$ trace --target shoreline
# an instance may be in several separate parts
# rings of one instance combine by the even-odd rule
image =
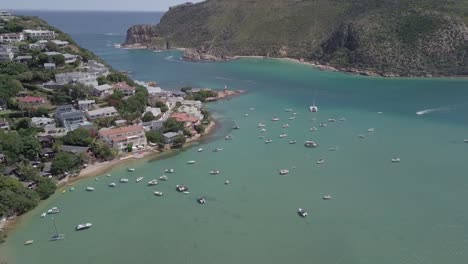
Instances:
[[[126,164],[139,160],[157,160],[166,156],[170,156],[178,151],[188,149],[192,147],[202,140],[211,137],[217,130],[219,128],[218,123],[219,122],[212,118],[210,124],[205,128],[205,132],[201,135],[197,137],[193,137],[186,142],[182,148],[178,149],[171,149],[163,152],[152,150],[147,150],[133,154],[120,158],[109,161],[95,163],[88,166],[80,172],[77,176],[58,182],[56,192],[52,195],[57,195],[64,188],[82,180],[98,176],[113,170]],[[0,229],[4,235],[8,235],[9,232],[13,231],[16,225],[21,222],[23,217],[30,212],[26,212],[25,214],[17,216],[13,219],[9,220],[7,219],[4,223],[0,223]],[[48,199],[40,201],[38,205],[48,200]],[[7,240],[8,236],[4,239]]]

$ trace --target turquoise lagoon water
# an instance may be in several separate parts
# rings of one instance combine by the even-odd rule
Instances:
[[[123,167],[114,168],[111,177],[100,176],[98,180],[88,179],[76,183],[76,192],[58,193],[27,215],[0,248],[1,259],[11,263],[110,263],[279,263],[292,262],[327,263],[468,263],[468,209],[465,204],[468,199],[468,145],[462,141],[468,137],[468,81],[461,79],[394,79],[374,78],[319,71],[305,65],[273,60],[246,59],[219,63],[192,63],[179,61],[179,52],[162,53],[114,49],[106,43],[120,41],[122,36],[76,35],[81,44],[95,52],[117,69],[129,71],[134,78],[141,80],[156,80],[163,88],[170,89],[188,85],[248,90],[246,95],[208,105],[221,125],[214,136],[194,147],[162,160],[138,161],[131,165],[137,169],[131,174]],[[62,209],[55,217],[59,230],[67,236],[63,241],[49,242],[53,229],[49,218],[41,219],[39,215],[54,205]],[[150,188],[145,182],[164,174],[164,168],[173,168],[177,171],[169,176],[169,180]],[[185,195],[175,192],[175,185],[182,183],[189,185],[190,194]],[[93,222],[91,230],[77,232],[73,228],[81,222]],[[131,182],[112,188],[106,186],[122,177],[129,177]],[[328,123],[328,128],[318,126],[329,118],[346,117],[344,122]],[[321,145],[316,149],[305,149],[303,142],[312,139]],[[320,109],[318,114],[308,113],[308,106],[315,100]],[[300,218],[296,212],[299,207],[309,210],[308,218]],[[290,108],[299,113],[294,120],[287,120],[291,115],[285,108]],[[256,125],[263,120],[268,131],[262,134]],[[207,204],[197,205],[196,197],[206,195]],[[277,171],[282,168],[291,169],[290,175],[280,176]],[[403,162],[396,164],[390,163],[393,156],[399,156]],[[221,175],[208,175],[211,169],[221,169]],[[28,248],[22,244],[30,238],[36,241]],[[323,194],[332,194],[333,200],[322,201]],[[164,197],[153,196],[155,189],[164,192]],[[233,134],[233,141],[224,141],[224,135]],[[134,183],[137,176],[145,176],[144,182]],[[84,190],[88,186],[96,187],[96,191],[91,193]],[[260,135],[274,140],[266,145]],[[223,152],[213,153],[212,148],[223,147]],[[231,131],[232,124],[238,124],[242,129]],[[324,158],[327,162],[317,166],[316,160]],[[280,140],[279,134],[286,132],[289,136]],[[316,132],[308,131],[312,126],[320,127]],[[269,121],[274,116],[281,118],[279,122]],[[188,160],[197,160],[195,165],[187,165]],[[429,110],[419,117],[415,112]],[[288,140],[297,140],[298,144],[290,145]],[[336,146],[339,150],[331,152],[327,149]],[[283,123],[290,123],[290,128],[282,128]],[[374,133],[367,133],[368,128],[376,128]],[[204,152],[196,152],[199,147],[205,148]],[[359,134],[367,135],[365,139],[358,138]]]

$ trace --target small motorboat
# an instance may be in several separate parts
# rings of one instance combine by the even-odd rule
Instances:
[[[95,191],[95,188],[91,187],[86,187],[86,191],[93,192],[91,191]]]
[[[165,175],[163,175],[158,178],[163,181],[167,181],[168,179],[169,178]]]
[[[296,140],[293,140],[289,141],[289,144],[295,144],[298,142]]]
[[[60,212],[59,208],[57,207],[53,207],[47,211],[47,214],[56,214]]]
[[[293,109],[285,109],[285,112],[293,112]]]
[[[218,170],[211,170],[210,173],[212,175],[216,175],[220,174],[220,171]]]
[[[25,241],[24,245],[30,245],[34,243],[34,240],[29,240]]]
[[[81,224],[77,225],[75,229],[78,231],[83,230],[90,229],[88,228],[92,227],[92,223],[84,223],[86,224]]]
[[[468,143],[468,139],[464,139],[464,142],[467,143]]]
[[[42,218],[43,218],[47,215],[46,211],[45,213],[43,213],[39,216]]]
[[[175,170],[173,169],[165,169],[165,173],[174,173]]]
[[[314,105],[313,105],[309,107],[310,112],[318,112],[318,107]]]
[[[306,217],[308,215],[307,211],[303,210],[305,209],[299,208],[298,210],[298,214],[302,217]]]
[[[272,140],[270,139],[266,140],[265,141],[266,144],[272,143]]]
[[[111,177],[111,174],[106,174],[107,177]]]
[[[327,127],[327,124],[326,123],[322,123],[318,126],[321,127]]]
[[[319,130],[315,127],[313,127],[308,130],[312,131],[316,131]]]
[[[176,185],[176,190],[179,192],[184,192],[188,191],[188,187],[186,185],[182,184],[178,185]]]
[[[201,152],[205,149],[201,148],[200,148],[196,151]]]
[[[127,178],[123,178],[118,181],[121,183],[127,183],[129,180]]]
[[[237,125],[235,125],[231,128],[234,130],[237,130],[241,128]]]
[[[100,179],[96,178],[95,177],[95,181],[98,181]]]
[[[138,177],[136,180],[136,182],[141,182],[139,181],[143,180],[143,177]]]
[[[285,175],[289,174],[290,171],[287,169],[281,169],[279,172],[280,175]]]
[[[320,159],[317,161],[317,165],[318,163],[319,165],[325,163],[325,160],[324,159]]]
[[[282,135],[281,133],[279,137],[282,138],[287,137],[287,134],[286,133],[282,133]]]
[[[366,136],[361,134],[357,136],[362,139],[366,138]]]
[[[289,117],[288,120],[294,120],[296,118],[293,116],[291,117]]]
[[[375,131],[375,129],[373,128],[369,128],[368,131],[370,133]]]
[[[260,130],[261,133],[263,133],[267,131],[267,130],[263,128],[263,129]]]
[[[154,195],[159,196],[163,196],[163,193],[160,191],[156,191],[155,190]]]
[[[250,111],[255,111],[255,108],[251,107],[253,108],[249,108]]]
[[[271,120],[275,122],[281,120],[277,117],[272,117],[272,119]]]
[[[337,122],[337,120],[333,118],[329,118],[331,119],[328,119],[328,122],[334,123],[332,122]]]
[[[217,148],[213,149],[213,152],[220,152],[224,149],[222,148]]]
[[[127,168],[127,171],[130,172],[134,172],[135,170],[135,168]]]
[[[194,164],[197,162],[193,160],[191,160],[186,163],[188,164]]]
[[[342,117],[344,118],[340,118],[337,120],[344,122],[342,121],[346,121],[346,118]]]
[[[198,197],[197,200],[198,203],[201,204],[205,204],[206,202],[205,198],[203,197]]]
[[[246,113],[245,112],[244,117],[248,117],[249,115],[250,114]]]
[[[148,182],[148,186],[153,186],[158,184],[158,183],[156,179],[154,179]]]
[[[321,198],[324,200],[331,200],[332,198],[332,196],[330,195],[325,195]]]
[[[266,126],[266,124],[262,122],[261,121],[258,125],[259,128],[262,128]]]
[[[111,183],[107,186],[112,187],[116,187],[116,183]]]
[[[379,114],[383,114],[383,112],[376,112]]]
[[[295,112],[292,114],[295,116],[300,114],[296,112]]]
[[[392,160],[392,163],[397,163],[401,162],[401,159],[397,157],[393,158],[392,158],[391,162]]]
[[[232,135],[227,135],[227,137],[226,135],[224,139],[227,140],[232,140],[233,139]]]
[[[283,128],[288,128],[290,125],[286,123],[287,124],[283,124]]]
[[[69,190],[73,192],[75,189],[74,187],[71,187]]]
[[[66,190],[62,190],[62,194],[66,193]]]
[[[306,145],[304,146],[310,148],[314,148],[318,147],[318,144],[313,141],[306,141],[304,145]]]
[[[328,151],[334,151],[338,150],[338,147],[333,147],[328,149],[330,150]]]
[[[191,194],[189,193],[191,192],[187,191],[182,192],[187,195],[187,194]]]
[[[226,185],[230,184],[230,182],[231,181],[227,180],[223,183]]]

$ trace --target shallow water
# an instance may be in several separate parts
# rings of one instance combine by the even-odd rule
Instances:
[[[123,37],[102,35],[80,35],[77,39],[116,68],[129,71],[137,80],[156,80],[164,88],[173,89],[185,85],[220,88],[245,89],[248,93],[240,97],[208,105],[222,125],[212,139],[170,158],[156,161],[139,161],[135,163],[136,172],[130,173],[123,168],[116,168],[110,178],[101,176],[98,181],[88,179],[75,184],[76,191],[56,195],[25,217],[0,250],[2,256],[10,263],[148,263],[156,261],[174,263],[277,263],[292,262],[331,263],[466,263],[468,259],[468,209],[464,203],[468,198],[467,161],[468,145],[462,141],[468,137],[468,81],[460,79],[394,79],[374,78],[319,71],[304,65],[274,60],[245,59],[219,63],[192,63],[179,61],[180,53],[121,50],[106,46],[107,41]],[[65,240],[56,242],[47,241],[54,232],[50,220],[38,218],[42,211],[57,205],[63,210],[55,218],[60,231],[66,234]],[[176,168],[167,181],[152,187],[146,186],[146,182],[163,174],[164,168]],[[175,192],[175,185],[182,183],[189,185],[190,194],[185,195]],[[81,222],[92,222],[94,226],[89,230],[77,232],[73,228]],[[112,188],[106,186],[122,177],[129,177],[131,182]],[[302,143],[311,139],[321,144],[317,149],[306,149]],[[320,109],[318,114],[308,113],[308,106],[315,100]],[[308,218],[300,218],[296,212],[299,206],[309,211]],[[267,132],[262,134],[256,125],[263,120],[267,125]],[[196,197],[206,195],[207,204],[197,205]],[[278,169],[290,168],[290,175],[279,176]],[[290,108],[299,113],[292,121],[286,108]],[[345,117],[345,122],[329,123],[327,119]],[[23,247],[24,240],[35,239],[33,246]],[[211,169],[221,169],[221,175],[208,175]],[[164,197],[153,196],[155,189],[164,192]],[[333,195],[332,201],[321,200],[324,194]],[[395,164],[390,160],[397,155],[403,162]],[[91,193],[84,190],[86,186],[93,186],[97,190]],[[222,139],[228,134],[234,135],[232,142]],[[315,163],[321,157],[327,161],[322,166]],[[146,177],[141,183],[134,183],[137,176]],[[213,153],[212,148],[223,147],[223,152]],[[232,124],[238,124],[242,129],[231,131]],[[294,146],[287,143],[292,139],[299,141]],[[281,118],[279,122],[269,121],[274,116]],[[195,165],[187,165],[188,160],[197,160]],[[289,134],[286,138],[278,138],[282,132]],[[273,139],[272,144],[265,144],[264,139]],[[319,128],[315,133],[308,130],[314,126]],[[282,128],[283,123],[290,123],[290,128]],[[327,128],[318,127],[321,123],[328,123]],[[375,133],[366,132],[370,128],[375,128]],[[415,112],[429,110],[418,116]],[[198,154],[198,147],[206,150]],[[338,151],[327,150],[336,146]]]

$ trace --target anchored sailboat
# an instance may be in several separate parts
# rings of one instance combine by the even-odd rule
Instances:
[[[53,218],[51,218],[54,228],[55,232],[55,235],[52,236],[50,240],[53,241],[61,240],[65,238],[65,234],[59,234],[55,221],[55,219]]]

